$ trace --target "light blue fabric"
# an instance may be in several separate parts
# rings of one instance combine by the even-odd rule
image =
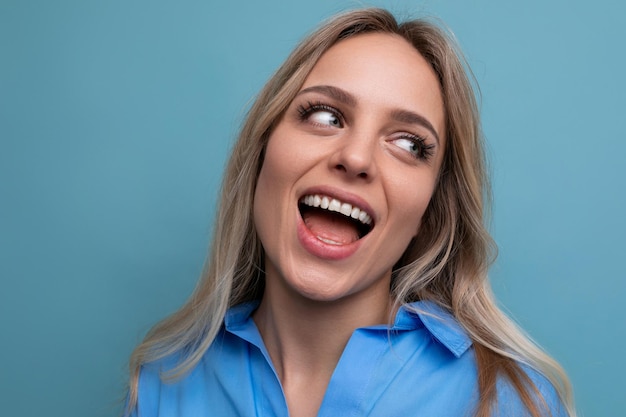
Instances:
[[[393,327],[379,326],[356,329],[346,347],[330,381],[318,417],[377,416],[470,417],[478,399],[476,366],[471,340],[452,316],[434,304],[425,302],[418,302],[399,310]],[[175,359],[144,365],[140,373],[138,409],[132,416],[139,417],[178,417],[241,416],[288,417],[287,407],[281,385],[259,333],[251,316],[258,303],[249,303],[232,308],[227,314],[224,327],[197,367],[182,379],[173,383],[163,383],[158,374],[174,367]],[[494,415],[504,417],[527,416],[514,390],[503,382],[499,385],[498,408]],[[528,370],[530,376],[546,399],[554,417],[567,416],[551,385],[534,371]]]

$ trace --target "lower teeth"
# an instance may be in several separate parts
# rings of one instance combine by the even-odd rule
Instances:
[[[318,236],[317,235],[317,239],[325,243],[333,245],[342,245],[342,243],[328,239]]]

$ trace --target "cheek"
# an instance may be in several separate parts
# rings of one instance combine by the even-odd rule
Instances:
[[[283,147],[274,139],[270,139],[266,149],[264,161],[258,178],[254,196],[254,204],[253,209],[255,225],[257,230],[261,235],[265,235],[275,229],[281,221],[280,216],[281,210],[278,209],[289,203],[289,193],[294,176],[292,158],[290,158],[289,151]]]
[[[434,192],[435,184],[435,179],[411,184],[398,190],[396,194],[398,198],[395,205],[399,207],[398,222],[397,228],[400,228],[400,232],[409,233],[411,238],[415,237],[418,233],[421,225],[423,216],[430,202]],[[406,190],[412,188],[416,191],[408,194]]]
[[[284,181],[297,175],[298,169],[301,166],[302,152],[299,146],[297,146],[297,139],[287,132],[283,132],[284,129],[277,129],[270,138],[267,145],[263,164],[262,171],[269,180],[271,185],[276,181]]]
[[[262,197],[268,193],[279,191],[280,187],[280,183],[286,181],[290,176],[290,159],[289,150],[286,150],[284,146],[280,146],[279,141],[272,137],[267,144],[264,159],[257,183],[256,194]]]

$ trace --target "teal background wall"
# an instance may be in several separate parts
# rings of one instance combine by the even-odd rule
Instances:
[[[400,15],[438,15],[454,30],[482,87],[484,125],[494,177],[495,206],[492,229],[501,251],[490,275],[504,308],[566,367],[573,381],[582,416],[626,416],[624,345],[626,341],[626,275],[623,268],[626,228],[624,113],[626,109],[625,7],[618,1],[391,1],[145,1],[0,0],[0,414],[7,416],[116,416],[126,377],[126,361],[132,349],[151,325],[181,304],[192,291],[205,257],[222,167],[247,103],[302,36],[334,12],[362,5],[384,5]]]

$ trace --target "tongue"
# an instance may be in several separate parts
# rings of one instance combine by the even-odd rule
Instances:
[[[317,210],[311,210],[303,214],[304,221],[309,230],[320,239],[328,243],[342,245],[351,243],[359,239],[358,232],[352,220],[341,214],[327,211]]]

